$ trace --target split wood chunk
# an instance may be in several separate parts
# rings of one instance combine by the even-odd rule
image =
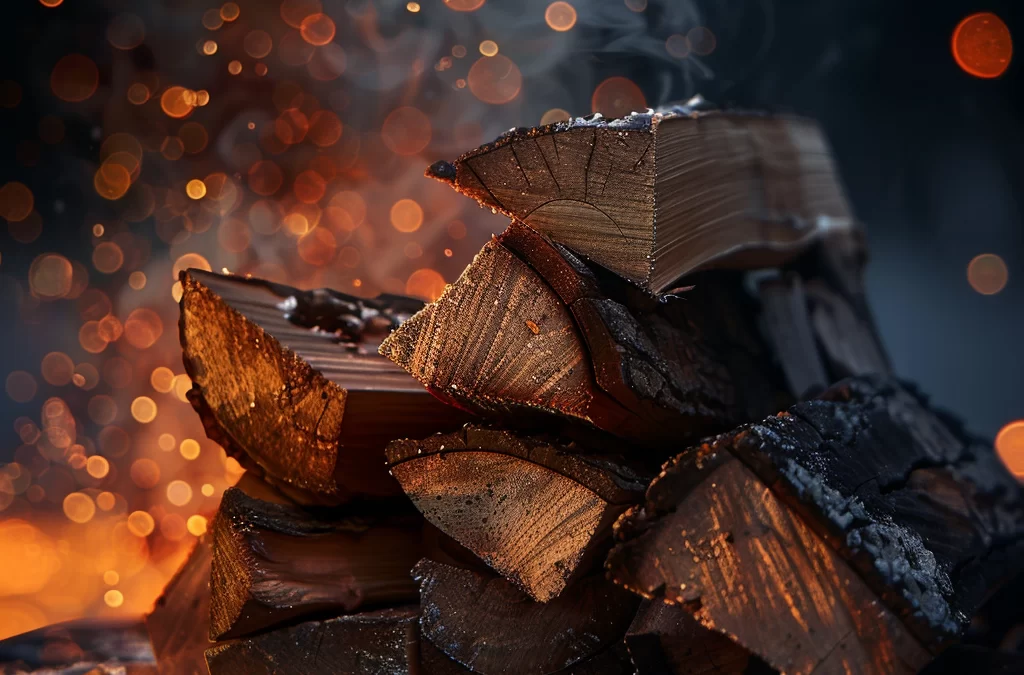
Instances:
[[[704,627],[685,609],[657,600],[644,600],[626,635],[625,641],[638,675],[769,675],[776,671],[735,643],[727,636]]]
[[[383,469],[382,447],[395,436],[420,436],[458,427],[467,417],[431,397],[417,382],[375,352],[383,336],[421,305],[418,301],[391,295],[365,300],[327,290],[301,291],[269,282],[189,270],[182,274],[181,335],[186,370],[194,385],[189,398],[204,421],[208,434],[232,453],[247,455],[272,478],[307,490],[335,494],[339,502],[355,496],[385,496],[397,494],[399,488]]]
[[[643,508],[627,512],[615,526],[620,542],[606,563],[613,579],[639,592],[689,607],[705,625],[728,634],[776,668],[789,672],[910,673],[923,666],[933,652],[959,634],[985,597],[1019,568],[1024,556],[1024,517],[1020,488],[989,449],[966,439],[955,426],[891,379],[874,377],[849,379],[779,415],[720,436],[675,458],[651,485]]]
[[[829,289],[825,283],[815,280],[807,284],[806,293],[810,307],[811,322],[836,380],[853,376],[891,373],[891,369],[887,358],[879,342],[870,318],[859,316],[855,307],[840,294]]]
[[[157,667],[161,675],[209,675],[203,652],[212,644],[209,638],[211,593],[210,582],[212,538],[209,534],[197,540],[183,566],[169,582],[156,602],[152,611],[146,618],[146,625],[157,662]]]
[[[430,522],[470,550],[537,601],[546,602],[557,596],[590,559],[589,555],[610,531],[610,524],[630,505],[640,502],[650,478],[608,458],[580,456],[575,447],[557,446],[508,432],[469,426],[461,431],[417,441],[395,441],[386,448],[389,467],[411,500]]]
[[[419,595],[408,571],[423,556],[422,520],[416,515],[385,517],[341,517],[323,521],[298,508],[262,501],[246,495],[243,491],[233,487],[224,493],[220,510],[211,527],[214,546],[211,582],[210,638],[217,641],[247,635],[309,615],[361,611],[369,608],[414,602]]]
[[[504,234],[488,243],[455,283],[449,285],[441,297],[408,320],[382,343],[380,352],[406,369],[437,395],[475,412],[522,425],[544,413],[560,417],[569,426],[595,427],[620,437],[660,446],[663,442],[696,438],[775,411],[790,401],[778,398],[770,367],[763,366],[763,347],[756,338],[736,276],[726,274],[700,283],[684,296],[656,301],[605,272],[602,280],[577,257],[522,224],[513,222]]]
[[[205,652],[211,675],[336,675],[340,673],[376,673],[392,675],[407,675],[418,673],[418,611],[415,606],[342,616],[321,621],[312,621],[248,638],[221,643]]]
[[[568,588],[557,598],[547,603],[534,602],[501,577],[453,567],[424,559],[413,569],[421,591],[421,629],[423,638],[454,660],[481,675],[525,675],[569,672],[592,675],[630,672],[623,663],[622,639],[635,613],[639,598],[596,575],[582,579]]]
[[[759,283],[759,295],[762,306],[762,327],[781,365],[792,394],[796,399],[803,398],[809,392],[816,395],[830,383],[817,345],[809,314],[808,301],[799,275],[789,274],[783,277],[764,279]],[[835,339],[841,336],[828,336]]]
[[[792,257],[829,230],[852,228],[853,220],[822,132],[812,120],[703,109],[703,101],[696,100],[685,106],[613,120],[593,116],[533,129],[517,129],[451,163],[438,161],[427,170],[427,175],[442,180],[485,206],[513,217],[653,293],[665,292],[679,278],[697,269],[715,266],[769,267]]]
[[[52,624],[0,640],[0,675],[157,675],[158,671],[145,625],[140,619],[112,618],[93,618]]]

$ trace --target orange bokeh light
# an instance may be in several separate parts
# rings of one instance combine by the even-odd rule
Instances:
[[[195,92],[184,87],[178,86],[173,86],[165,90],[161,97],[161,107],[165,114],[173,118],[183,118],[189,116],[197,104],[197,98]]]
[[[327,44],[333,40],[336,32],[336,28],[332,19],[323,13],[318,13],[307,16],[300,25],[300,33],[305,41],[315,46],[322,46]]]
[[[517,65],[509,58],[501,54],[489,57],[485,56],[477,60],[470,69],[467,77],[467,81],[470,91],[480,100],[486,103],[497,105],[508,103],[518,96],[522,83],[522,75]]]
[[[263,30],[253,30],[246,35],[243,41],[243,47],[246,54],[253,58],[259,59],[268,56],[272,50],[273,42],[271,35]]]
[[[453,10],[463,12],[469,12],[477,10],[485,4],[485,0],[444,0],[445,6]]]
[[[570,30],[575,24],[577,20],[577,14],[575,9],[570,3],[559,0],[550,4],[545,12],[545,18],[546,22],[551,29],[560,32],[564,32]]]
[[[410,106],[404,106],[394,110],[385,118],[381,130],[381,137],[385,145],[394,153],[405,156],[417,154],[426,148],[432,138],[432,127],[429,118],[418,109]]]
[[[262,160],[253,164],[248,173],[249,188],[258,195],[267,196],[273,195],[280,189],[284,178],[283,173],[279,166],[271,160]]]
[[[323,10],[320,0],[283,0],[280,9],[280,14],[283,19],[290,27],[298,29],[306,17],[319,13]]]
[[[0,216],[11,222],[18,222],[28,217],[34,208],[34,196],[31,190],[21,182],[7,182],[0,190]]]
[[[1013,53],[1012,40],[1008,27],[997,15],[987,12],[983,12],[969,15],[959,23],[953,32],[951,44],[953,56],[959,66],[970,75],[981,78],[994,78],[1003,74],[1009,66]]]
[[[996,452],[1008,470],[1019,479],[1024,479],[1024,420],[1017,420],[1004,426],[997,435],[995,441]]]
[[[446,284],[444,278],[437,271],[427,268],[415,270],[409,277],[406,283],[406,294],[413,296],[424,298],[430,301],[436,300],[443,292]]]
[[[1008,278],[1008,272],[1006,264],[997,254],[981,254],[971,260],[967,269],[968,282],[975,291],[984,295],[993,295],[1000,292],[1006,285]]]
[[[50,79],[51,89],[58,98],[68,102],[81,102],[90,98],[96,91],[99,81],[99,72],[97,66],[89,57],[79,54],[71,54],[62,58],[53,68]]]
[[[644,95],[638,86],[626,77],[615,76],[607,79],[598,85],[592,96],[592,112],[600,113],[606,117],[615,118],[626,116],[633,112],[643,111],[648,107]]]
[[[390,211],[390,221],[393,227],[400,232],[407,233],[414,232],[419,229],[423,221],[423,211],[421,207],[415,200],[409,199],[401,199],[394,203]]]

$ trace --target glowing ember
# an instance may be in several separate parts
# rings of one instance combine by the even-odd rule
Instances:
[[[1000,292],[1005,286],[1008,280],[1008,272],[1005,262],[997,254],[983,254],[971,259],[967,269],[968,282],[975,291],[984,295],[992,295]]]
[[[1024,420],[1018,420],[1008,424],[1001,429],[995,440],[995,447],[998,455],[1009,471],[1019,478],[1024,480]]]
[[[576,11],[572,5],[567,2],[560,0],[549,5],[545,12],[545,18],[546,22],[550,28],[556,31],[563,32],[570,30],[576,24],[577,16]]]
[[[79,54],[71,54],[62,58],[53,68],[50,80],[51,89],[58,98],[68,102],[80,102],[89,99],[96,91],[99,81],[99,72],[97,66],[89,57]]]
[[[648,108],[643,93],[637,85],[625,77],[615,76],[607,79],[598,85],[592,96],[592,112],[598,112],[606,117],[613,118],[626,116],[635,111],[642,111]]]
[[[497,105],[505,104],[515,99],[521,89],[522,81],[521,73],[517,65],[504,55],[499,55],[491,57],[483,57],[477,60],[470,69],[467,78],[467,82],[470,90],[481,102]]]
[[[952,38],[952,52],[957,63],[968,74],[981,78],[994,78],[1003,74],[1008,67],[1012,57],[1012,40],[1008,27],[999,17],[991,13],[984,12],[971,15],[961,21],[954,31]]]
[[[412,13],[416,13],[420,11],[421,7],[418,2],[408,2],[406,6],[407,11]]]

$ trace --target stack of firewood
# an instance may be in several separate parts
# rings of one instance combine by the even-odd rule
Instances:
[[[532,673],[912,673],[957,639],[984,600],[1022,561],[1024,524],[1019,488],[991,453],[891,376],[861,289],[863,247],[821,132],[806,120],[705,110],[696,105],[609,121],[596,117],[514,132],[427,173],[513,220],[430,305],[394,295],[365,300],[329,290],[301,291],[268,282],[190,270],[182,274],[181,336],[193,403],[211,436],[250,470],[226,493],[217,518],[147,620],[162,673]]]

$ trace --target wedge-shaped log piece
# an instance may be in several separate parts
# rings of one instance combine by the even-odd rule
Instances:
[[[602,278],[572,253],[515,221],[500,237],[488,243],[462,275],[439,298],[403,324],[383,342],[380,351],[418,378],[435,394],[471,410],[519,425],[544,413],[557,415],[571,426],[595,427],[621,437],[660,446],[666,440],[694,439],[732,426],[739,420],[757,419],[786,405],[763,362],[764,349],[754,335],[737,278],[729,273],[703,280],[685,296],[656,301],[605,271]]]
[[[158,669],[161,675],[208,675],[204,652],[212,645],[209,638],[211,593],[210,582],[212,540],[210,535],[204,535],[195,544],[183,566],[171,580],[157,600],[152,611],[145,619]]]
[[[657,113],[634,114],[621,119],[580,118],[539,128],[515,130],[451,163],[437,161],[426,174],[446,182],[483,205],[519,219],[577,252],[654,293],[663,292],[685,274],[707,266],[772,266],[794,255],[829,230],[852,227],[852,218],[827,144],[817,124],[805,119],[709,110],[699,100],[687,105]]]
[[[760,282],[758,290],[762,307],[761,322],[764,333],[782,367],[791,394],[798,399],[809,392],[815,394],[825,389],[829,381],[816,341],[809,314],[808,302],[801,279],[796,273],[784,276],[764,279]]]
[[[608,582],[600,575],[586,577],[568,588],[557,598],[547,603],[534,602],[502,578],[488,573],[457,568],[424,559],[413,569],[421,591],[421,631],[424,639],[462,665],[482,675],[521,675],[573,672],[592,675],[633,672],[623,662],[622,640],[639,602],[637,597]]]
[[[418,612],[416,606],[350,615],[319,621],[311,621],[248,638],[221,643],[205,652],[211,675],[324,675],[376,673],[391,675],[405,675],[418,673]]]
[[[689,606],[706,626],[728,633],[778,669],[795,672],[913,672],[962,629],[984,599],[1024,561],[1024,517],[1020,488],[990,450],[965,437],[954,424],[891,379],[875,377],[850,379],[761,423],[747,425],[679,455],[650,486],[644,508],[623,515],[616,527],[622,541],[609,556],[608,569],[616,580],[642,593]]]
[[[721,632],[784,673],[912,674],[929,661],[930,655],[830,545],[815,534],[740,461],[726,454],[697,458],[688,455],[667,465],[665,476],[652,483],[644,509],[623,516],[618,532],[628,542],[620,545],[609,555],[608,566],[613,579],[648,597],[687,606],[704,626]]]
[[[189,270],[182,274],[181,335],[186,370],[194,384],[189,398],[203,419],[209,435],[231,452],[247,455],[270,477],[303,488],[324,493],[335,493],[340,501],[353,496],[396,495],[398,487],[383,469],[383,446],[397,436],[420,436],[460,426],[466,416],[434,399],[414,380],[375,352],[382,337],[421,305],[415,300],[390,295],[368,300],[329,291],[302,291],[269,282]]]
[[[301,509],[254,499],[235,487],[225,491],[220,510],[212,525],[214,548],[211,581],[212,588],[210,638],[217,640],[243,636],[313,614],[363,611],[370,608],[415,602],[419,593],[408,572],[424,553],[422,519],[416,514],[389,517],[343,516],[329,520],[317,519]]]
[[[422,441],[395,441],[386,448],[389,467],[417,508],[435,526],[481,557],[487,564],[528,593],[535,600],[545,602],[558,595],[581,568],[585,567],[596,544],[609,535],[611,523],[630,505],[640,502],[650,478],[608,458],[580,456],[576,447],[558,446],[508,432],[469,426],[459,432],[434,436]]]
[[[823,281],[816,280],[807,284],[806,291],[810,307],[810,319],[831,370],[836,374],[836,379],[853,376],[887,374],[891,370],[886,356],[879,342],[870,317],[859,315],[855,304],[847,301],[842,294],[831,290]]]
[[[762,661],[734,642],[727,636],[704,627],[685,609],[656,600],[644,600],[626,635],[625,641],[638,675],[769,675],[775,671]]]

